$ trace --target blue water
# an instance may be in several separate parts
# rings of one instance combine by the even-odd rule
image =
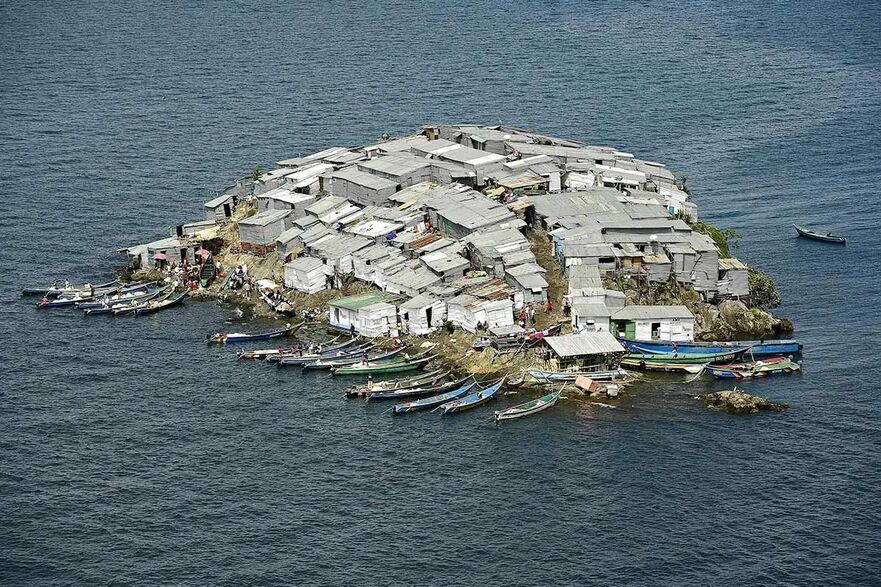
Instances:
[[[352,4],[299,2],[276,6],[245,0],[221,4],[160,2],[0,3],[0,361],[0,583],[7,585],[178,584],[414,585],[437,584],[681,585],[878,584],[881,568],[881,433],[877,363],[881,84],[881,4],[874,2],[533,2],[520,5],[476,2]],[[510,124],[627,150],[687,174],[704,218],[743,234],[739,257],[772,273],[807,351],[803,375],[744,384],[745,389],[791,403],[789,412],[741,418],[706,410],[691,396],[724,385],[669,377],[639,386],[613,410],[569,401],[542,415],[496,428],[486,421],[492,408],[442,420],[426,414],[392,420],[379,406],[344,400],[340,381],[233,361],[230,351],[204,346],[204,333],[221,327],[231,312],[206,302],[135,320],[87,319],[72,312],[37,312],[16,290],[57,277],[99,280],[121,261],[114,249],[160,237],[168,226],[199,217],[206,194],[252,167],[329,146],[370,142],[383,133],[408,133],[421,123],[460,121]],[[816,224],[849,236],[845,249],[796,239],[790,223]]]

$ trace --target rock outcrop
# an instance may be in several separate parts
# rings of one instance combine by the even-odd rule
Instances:
[[[706,304],[701,304],[696,313],[696,337],[700,340],[728,340],[774,338],[792,331],[791,323],[780,319],[765,311],[757,308],[749,308],[743,303],[739,301],[728,300],[721,303],[717,306]]]
[[[704,394],[697,398],[702,399],[708,407],[720,409],[732,414],[748,414],[757,413],[760,411],[781,411],[788,408],[788,404],[777,404],[772,402],[767,398],[746,393],[737,389]]]

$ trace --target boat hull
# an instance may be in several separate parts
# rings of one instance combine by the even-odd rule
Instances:
[[[810,239],[829,243],[845,245],[846,243],[846,238],[829,233],[825,234],[818,233],[797,225],[793,225],[799,235],[799,236]]]
[[[724,342],[679,342],[639,340],[633,340],[618,338],[619,342],[630,350],[664,354],[677,352],[681,355],[686,354],[719,354],[745,347],[749,347],[745,354],[757,357],[764,357],[799,354],[803,351],[803,344],[795,340],[779,340],[759,341],[755,340]]]
[[[453,391],[415,401],[395,405],[393,409],[393,414],[398,415],[431,409],[450,401],[458,399],[464,396],[477,384],[473,382],[462,385]]]
[[[541,383],[568,382],[573,382],[580,376],[585,376],[597,381],[609,381],[626,377],[628,373],[618,368],[617,370],[592,372],[560,372],[537,370],[529,370],[528,374]]]
[[[495,422],[518,419],[552,408],[560,398],[561,392],[556,392],[505,410],[495,412]]]

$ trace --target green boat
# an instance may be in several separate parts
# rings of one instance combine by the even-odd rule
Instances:
[[[421,359],[410,361],[395,361],[385,362],[381,361],[373,363],[358,363],[348,366],[339,367],[332,369],[333,375],[357,375],[380,374],[395,373],[409,371],[419,369],[435,357],[426,357]]]

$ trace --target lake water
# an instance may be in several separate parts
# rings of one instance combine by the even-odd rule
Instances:
[[[435,584],[645,585],[878,584],[881,556],[881,433],[877,362],[881,89],[881,4],[872,2],[535,2],[516,5],[477,2],[352,4],[300,2],[278,7],[245,0],[221,5],[162,2],[0,3],[0,321],[0,583],[7,585],[176,584],[416,585]],[[737,418],[706,409],[691,396],[726,385],[665,376],[635,389],[613,409],[567,401],[537,417],[497,427],[487,421],[493,407],[445,419],[429,415],[392,419],[381,406],[343,399],[341,381],[234,361],[231,350],[206,347],[204,334],[222,327],[230,312],[207,302],[134,320],[86,318],[72,311],[37,312],[17,291],[58,277],[98,281],[122,261],[116,248],[157,238],[182,220],[199,218],[206,195],[252,167],[334,145],[362,144],[430,122],[507,123],[595,144],[611,144],[687,175],[704,219],[743,234],[739,257],[772,273],[806,350],[803,374],[743,384],[744,389],[791,403],[789,412]],[[847,234],[846,248],[796,239],[792,221]]]

